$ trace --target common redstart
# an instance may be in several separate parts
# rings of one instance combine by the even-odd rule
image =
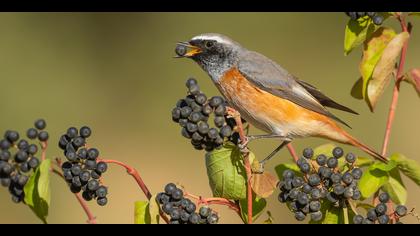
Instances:
[[[197,35],[187,42],[181,42],[177,44],[176,52],[179,57],[191,58],[200,65],[203,70],[207,72],[218,89],[228,102],[231,107],[238,111],[243,118],[257,128],[265,131],[268,135],[248,136],[249,140],[261,138],[279,138],[284,142],[266,158],[261,163],[263,164],[283,147],[295,138],[314,137],[320,137],[346,144],[356,146],[380,161],[387,162],[387,159],[366,145],[357,140],[340,127],[337,122],[349,126],[325,108],[328,107],[356,114],[358,114],[349,108],[339,104],[328,97],[315,87],[295,77],[275,62],[261,54],[247,49],[226,36],[213,33]]]

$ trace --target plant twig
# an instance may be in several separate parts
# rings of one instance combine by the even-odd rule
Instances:
[[[344,224],[349,224],[349,213],[348,208],[349,207],[345,206],[343,208]]]
[[[286,145],[288,146],[287,147],[289,152],[293,158],[295,162],[297,162],[299,158],[297,155],[295,150],[291,143],[290,143]]]
[[[247,152],[243,154],[244,160],[244,162],[247,179],[247,202],[248,224],[252,224],[252,218],[253,214],[252,207],[253,204],[252,199],[251,174],[252,175],[250,162],[249,159],[249,153]],[[242,144],[246,144],[247,140],[243,127],[242,121],[239,112],[229,107],[228,112],[232,114],[237,126],[240,138]]]
[[[48,146],[48,142],[46,141],[42,142],[41,143],[41,152],[42,150],[41,155],[41,161],[44,161],[46,158],[46,151]]]
[[[209,205],[223,205],[227,206],[231,209],[235,211],[240,217],[241,215],[240,210],[238,205],[234,202],[230,200],[223,198],[214,198],[216,197],[210,198],[205,198],[186,192],[183,194],[187,197],[197,200],[197,204],[198,206],[202,204]]]
[[[406,61],[406,54],[408,46],[408,39],[404,44],[402,50],[399,62],[398,67],[393,93],[392,101],[390,106],[388,118],[386,126],[384,141],[383,140],[382,154],[384,157],[387,153],[387,152],[390,136],[391,131],[395,115],[396,109],[398,103],[399,95],[400,84],[403,77],[405,61]],[[403,32],[408,32],[408,29],[405,21],[405,17],[401,14],[399,14],[397,18],[399,21]]]
[[[115,164],[124,167],[127,171],[127,173],[133,177],[149,201],[150,200],[155,200],[150,198],[152,198],[152,195],[148,188],[142,179],[138,171],[134,168],[122,162],[115,160],[103,159],[99,159],[100,161],[111,164]],[[159,209],[159,213],[163,220],[167,223],[169,223],[169,221],[165,214],[163,213],[161,209]]]
[[[79,193],[75,193],[74,195],[75,195],[79,203],[83,209],[86,214],[88,218],[87,223],[92,224],[96,224],[96,218],[91,211],[86,203],[86,201],[81,197]],[[64,177],[62,173],[56,169],[55,168],[51,168],[52,173],[53,173],[59,176],[64,180]],[[56,158],[57,165],[61,166],[61,160],[57,159]]]

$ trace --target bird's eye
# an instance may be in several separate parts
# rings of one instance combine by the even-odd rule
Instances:
[[[205,47],[208,49],[212,48],[214,46],[214,42],[210,41],[206,41],[205,43]]]

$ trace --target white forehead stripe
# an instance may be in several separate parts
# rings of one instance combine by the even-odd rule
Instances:
[[[227,44],[232,44],[232,42],[221,37],[216,35],[198,35],[200,36],[196,36],[191,39],[192,40],[214,40],[220,43]]]

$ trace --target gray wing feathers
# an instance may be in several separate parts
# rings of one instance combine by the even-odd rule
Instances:
[[[238,64],[238,69],[245,77],[247,79],[261,89],[272,94],[288,100],[297,104],[305,108],[329,117],[349,127],[347,124],[331,113],[310,93],[300,84],[296,80],[293,75],[292,75],[282,68],[276,63],[268,58],[256,52],[248,51],[239,57],[241,58]]]

